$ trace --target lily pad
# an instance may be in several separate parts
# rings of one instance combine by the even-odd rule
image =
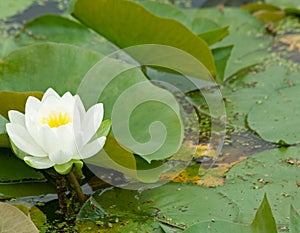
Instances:
[[[0,183],[20,182],[21,181],[45,181],[45,178],[41,172],[39,172],[25,164],[25,162],[18,158],[8,149],[0,149],[0,163],[2,167],[0,171]]]
[[[16,91],[20,92],[33,91],[44,91],[50,87],[54,88],[59,94],[64,94],[67,90],[75,93],[79,84],[86,73],[94,64],[102,58],[101,54],[83,49],[72,45],[51,43],[44,43],[25,47],[24,47],[14,51],[0,61],[0,82],[0,89],[7,91]]]
[[[106,216],[98,219],[103,223],[102,227],[96,225],[94,220],[93,229],[100,229],[104,231],[108,228],[108,222],[110,222],[110,231],[121,232],[129,232],[133,229],[139,232],[163,232],[160,226],[165,225],[166,227],[171,226],[179,232],[196,223],[213,219],[221,219],[229,221],[233,221],[237,215],[238,211],[234,203],[216,192],[212,189],[208,189],[197,186],[170,183],[163,186],[150,190],[146,190],[141,192],[114,188],[100,191],[92,196],[100,205],[102,209],[106,211]]]
[[[104,38],[99,35],[94,33],[84,26],[71,19],[58,15],[42,15],[30,21],[25,24],[23,29],[15,39],[15,43],[19,46],[23,46],[28,45],[35,43],[48,42],[52,42],[72,44],[89,49],[100,52],[103,54],[109,54],[115,51],[117,49],[113,45]]]
[[[0,4],[0,19],[5,19],[23,11],[28,7],[35,1],[33,0],[18,0],[16,1],[1,1]]]
[[[111,1],[99,0],[80,0],[76,2],[73,13],[76,18],[86,25],[102,35],[121,48],[123,48],[135,45],[152,44],[158,44],[171,46],[187,52],[199,60],[210,72],[215,77],[215,67],[212,54],[206,42],[200,38],[182,24],[172,19],[159,17],[153,14],[138,4],[133,2],[120,0]]]
[[[16,207],[13,206],[6,203],[1,203],[0,201],[0,215],[1,217],[0,222],[0,226],[1,232],[6,233],[6,232],[13,233],[39,233],[39,231],[30,219],[31,218],[27,216],[21,211]]]
[[[294,209],[293,205],[291,205],[290,210],[290,226],[289,228],[291,233],[296,233],[300,231],[300,216],[298,212]]]
[[[248,12],[242,9],[227,7],[221,10],[214,8],[200,9],[196,11],[185,11],[196,18],[207,18],[213,21],[221,27],[229,26],[230,34],[220,42],[215,44],[214,48],[234,45],[234,46],[225,71],[225,80],[233,76],[241,70],[262,62],[264,58],[268,57],[269,53],[267,49],[272,40],[272,37],[266,35],[264,26],[254,17]]]
[[[248,225],[230,222],[222,221],[215,221],[215,220],[208,222],[199,223],[192,226],[183,232],[188,233],[211,232],[220,233],[226,232],[237,233],[243,232],[244,233],[275,233],[277,232],[276,228],[276,224],[274,220],[270,206],[266,197],[265,196],[259,208],[256,213],[256,215],[251,225]]]
[[[244,128],[246,121],[246,117],[249,112],[253,106],[258,105],[268,100],[272,95],[276,95],[277,91],[282,88],[290,86],[299,84],[299,78],[298,80],[299,72],[290,72],[285,68],[281,66],[270,66],[267,70],[257,73],[251,74],[251,73],[236,80],[231,83],[227,83],[227,85],[222,89],[222,93],[225,98],[226,102],[227,117],[230,123],[237,127]]]
[[[297,163],[300,161],[300,146],[287,148],[275,149],[259,153],[247,159],[231,168],[231,170],[227,173],[225,181],[226,185],[217,189],[235,203],[238,203],[240,210],[239,222],[250,224],[262,199],[262,196],[266,193],[268,197],[274,217],[278,226],[283,227],[283,226],[288,227],[289,224],[290,208],[291,203],[295,208],[299,208],[298,184],[300,179]]]
[[[247,120],[249,127],[260,135],[264,140],[272,142],[277,143],[291,144],[300,143],[300,132],[299,128],[294,126],[299,121],[300,115],[300,104],[298,98],[300,90],[300,85],[282,89],[278,92],[268,97],[268,99],[258,104],[254,105],[250,112],[248,114]]]

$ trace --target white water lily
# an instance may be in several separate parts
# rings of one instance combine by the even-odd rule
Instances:
[[[103,118],[103,104],[100,103],[92,106],[88,111],[86,111],[80,98],[78,95],[73,96],[70,92],[65,93],[61,98],[53,89],[49,88],[45,93],[41,101],[36,98],[31,96],[27,99],[25,107],[25,114],[14,110],[8,112],[10,123],[6,124],[7,132],[13,145],[26,154],[22,156],[26,163],[32,167],[39,169],[46,169],[54,166],[55,170],[63,175],[70,171],[73,164],[83,164],[80,160],[88,158],[99,152],[103,147],[105,143],[106,137],[102,136],[95,139],[95,134],[101,123]]]

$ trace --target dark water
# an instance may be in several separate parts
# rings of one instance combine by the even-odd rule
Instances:
[[[65,12],[65,9],[59,9],[59,3],[56,1],[51,0],[46,2],[42,5],[40,5],[36,3],[33,4],[23,12],[15,16],[10,18],[9,21],[14,22],[22,23],[28,21],[29,21],[39,16],[46,14],[61,14]]]

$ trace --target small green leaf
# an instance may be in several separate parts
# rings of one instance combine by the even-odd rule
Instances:
[[[99,128],[96,133],[91,140],[91,141],[102,136],[107,136],[109,133],[111,129],[111,122],[108,118],[107,120],[104,120],[101,124]]]
[[[81,169],[83,166],[83,162],[79,160],[72,160],[68,162],[63,164],[56,164],[55,163],[54,168],[59,174],[63,175],[67,175],[72,170],[74,163],[76,167],[76,170],[81,170]]]
[[[230,58],[231,52],[234,46],[232,44],[231,46],[219,47],[212,50],[216,65],[217,73],[216,80],[218,83],[222,83],[224,79],[224,76],[227,63],[229,58]]]
[[[205,32],[204,32],[198,35],[202,38],[202,39],[206,41],[208,45],[212,45],[220,41],[226,37],[228,34],[229,36],[229,27],[222,27],[224,28],[220,28]]]
[[[15,233],[19,232],[26,233],[39,233],[39,231],[29,217],[27,216],[21,211],[18,208],[8,204],[0,202],[0,217],[1,215],[0,222],[0,228],[2,233],[6,232]]]
[[[294,209],[293,205],[291,205],[290,208],[290,224],[289,229],[290,231],[288,232],[293,233],[299,233],[300,231],[300,216],[298,212]]]
[[[277,232],[276,223],[273,216],[272,211],[267,198],[266,193],[261,204],[259,208],[256,213],[255,217],[251,225],[253,233],[263,233],[261,232],[268,233],[275,233]]]

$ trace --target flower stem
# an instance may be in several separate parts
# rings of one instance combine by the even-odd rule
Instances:
[[[66,216],[68,208],[67,205],[67,199],[66,194],[65,192],[67,191],[66,184],[65,176],[63,176],[59,174],[57,174],[56,179],[56,186],[58,198],[59,205],[61,212],[63,216]]]
[[[86,200],[86,196],[83,193],[80,185],[74,173],[73,172],[72,170],[67,176],[67,177],[69,181],[73,187],[77,195],[78,199],[78,200],[81,206]]]

